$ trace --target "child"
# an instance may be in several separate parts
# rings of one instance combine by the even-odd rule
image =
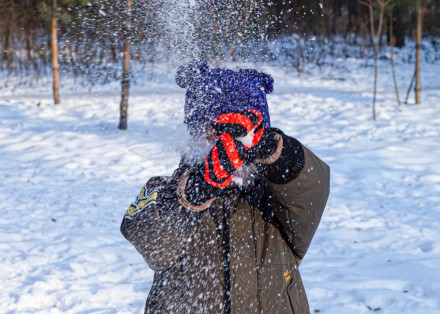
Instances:
[[[136,200],[128,209],[121,226],[122,233],[135,247],[155,272],[154,280],[146,304],[144,313],[309,313],[309,306],[298,268],[311,242],[320,221],[329,193],[329,167],[297,140],[284,134],[281,130],[271,128],[266,95],[274,90],[272,76],[253,70],[231,70],[210,68],[206,61],[194,61],[179,68],[176,79],[179,86],[187,89],[185,105],[185,122],[193,140],[192,152],[184,155],[180,164],[171,177],[152,177],[142,189]],[[197,159],[204,147],[208,148],[202,159]]]

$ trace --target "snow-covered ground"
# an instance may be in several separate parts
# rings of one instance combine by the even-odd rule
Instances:
[[[171,74],[158,82],[139,82],[130,96],[129,131],[116,130],[119,112],[119,84],[98,86],[93,89],[62,87],[62,104],[56,107],[51,104],[50,83],[12,89],[7,77],[0,78],[0,301],[2,313],[141,313],[154,275],[141,257],[119,232],[119,224],[126,209],[149,176],[171,174],[179,159],[179,151],[185,138],[182,131],[184,91],[174,85]],[[440,313],[440,97],[439,64],[424,65],[422,106],[410,104],[397,107],[388,63],[381,61],[377,123],[371,120],[372,67],[365,67],[365,61],[346,60],[343,67],[315,69],[300,76],[285,69],[256,65],[275,77],[275,93],[268,96],[273,125],[296,137],[326,161],[332,168],[331,195],[321,224],[301,269],[313,313]],[[398,78],[403,99],[413,71],[412,66],[398,62]]]

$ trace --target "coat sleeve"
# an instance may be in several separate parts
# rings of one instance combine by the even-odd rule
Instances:
[[[274,214],[287,237],[295,254],[301,259],[305,256],[322,216],[329,195],[330,177],[330,168],[312,152],[296,140],[287,136],[283,135],[284,142],[282,155],[274,165],[270,165],[268,183],[269,187],[275,198],[275,202],[280,206],[274,206]]]
[[[191,226],[198,221],[199,217],[185,210],[177,200],[176,193],[176,182],[170,179],[166,180],[162,178],[151,178],[141,190],[134,203],[131,204],[125,214],[121,226],[121,232],[124,236],[136,249],[144,258],[151,269],[158,271],[170,268],[180,257],[182,253],[185,238]]]

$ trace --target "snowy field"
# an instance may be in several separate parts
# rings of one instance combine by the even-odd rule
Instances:
[[[28,87],[15,87],[4,75],[0,80],[0,293],[1,313],[142,313],[153,275],[141,257],[119,232],[119,225],[125,211],[149,176],[171,174],[178,162],[185,138],[182,126],[184,91],[174,84],[172,71],[158,82],[144,81],[134,86],[130,101],[128,131],[117,131],[119,112],[119,84],[85,88],[62,86],[60,107],[51,105],[51,86],[47,82]],[[378,120],[373,122],[371,116],[372,66],[365,67],[365,61],[347,60],[342,67],[315,69],[300,76],[286,69],[256,65],[275,77],[275,93],[269,96],[272,124],[300,140],[331,166],[332,176],[331,195],[321,224],[310,249],[300,268],[313,313],[440,313],[440,97],[439,64],[423,64],[423,104],[397,106],[388,62],[381,61],[378,101]],[[413,71],[412,65],[398,63],[398,78],[403,99]]]

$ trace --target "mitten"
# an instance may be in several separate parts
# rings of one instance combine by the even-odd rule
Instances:
[[[228,187],[234,176],[234,172],[246,163],[250,163],[268,158],[277,150],[278,142],[275,132],[270,128],[265,129],[262,125],[262,117],[260,111],[249,109],[238,112],[226,113],[219,115],[212,125],[217,133],[217,141],[207,156],[204,162],[197,167],[189,176],[187,183],[185,182],[186,190],[179,193],[182,195],[186,194],[185,199],[200,210],[206,209],[206,202],[221,193],[221,189]]]
[[[264,159],[272,155],[275,151],[278,143],[275,132],[270,128],[264,128],[262,122],[263,119],[261,114],[258,110],[250,109],[247,109],[237,112],[221,114],[214,123],[213,126],[218,134],[229,133],[236,140],[243,144],[244,152],[242,157],[247,163],[252,163],[257,159]]]
[[[245,163],[251,163],[258,159],[263,159],[271,155],[277,149],[277,140],[274,132],[270,129],[266,130],[263,126],[261,113],[257,110],[251,109],[246,109],[235,112],[220,114],[212,125],[217,132],[217,140],[213,148],[208,155],[204,164],[204,180],[211,185],[217,188],[223,188],[229,185],[233,178],[233,173]]]
[[[245,152],[244,145],[240,142],[232,137],[230,133],[223,133],[218,135],[216,143],[206,158],[203,167],[203,178],[208,184],[216,188],[226,188],[232,180],[234,172],[244,164],[244,158]]]

